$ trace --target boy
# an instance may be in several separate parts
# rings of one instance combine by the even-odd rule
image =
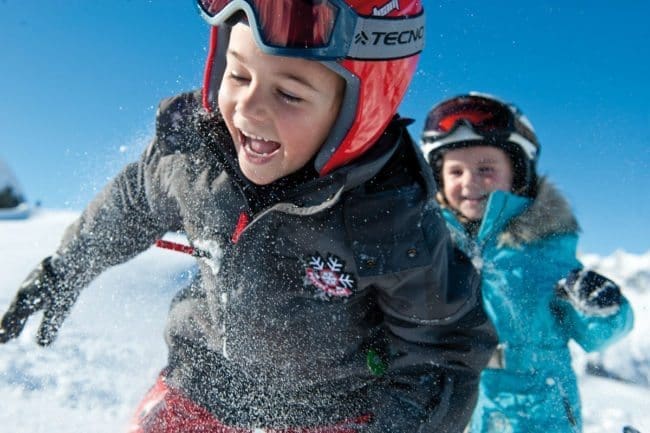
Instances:
[[[478,375],[495,343],[494,331],[482,310],[475,273],[466,257],[454,249],[433,198],[433,178],[396,113],[416,66],[423,39],[423,9],[420,1],[216,1],[198,1],[202,16],[213,26],[203,91],[181,95],[160,104],[155,138],[138,162],[127,166],[88,207],[77,222],[69,228],[59,249],[26,279],[1,323],[0,341],[18,336],[30,314],[42,309],[45,315],[37,336],[39,344],[50,344],[82,288],[104,269],[134,257],[171,229],[185,232],[199,261],[200,277],[173,301],[165,335],[169,350],[169,364],[141,404],[130,430],[134,432],[262,431],[303,432],[369,432],[460,431],[469,418],[476,396]]]
[[[482,293],[486,311],[495,325],[499,338],[499,345],[488,367],[482,374],[477,408],[472,419],[471,432],[579,432],[582,425],[576,377],[572,369],[568,340],[573,339],[588,351],[602,349],[622,337],[631,329],[633,320],[631,308],[615,283],[594,272],[584,270],[576,257],[578,225],[566,201],[545,179],[538,180],[536,167],[540,147],[532,126],[519,109],[488,95],[471,93],[449,99],[433,107],[428,115],[422,138],[422,146],[441,188],[437,197],[455,242],[471,257],[482,277]]]

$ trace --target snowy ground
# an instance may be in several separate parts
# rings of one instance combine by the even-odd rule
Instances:
[[[55,344],[45,350],[32,342],[38,320],[31,320],[19,340],[0,346],[0,430],[4,432],[31,433],[121,432],[139,401],[165,363],[166,351],[162,336],[168,304],[178,287],[185,284],[194,267],[192,257],[164,250],[151,249],[125,265],[109,270],[84,291]],[[620,252],[609,257],[583,256],[584,263],[601,270],[622,285],[635,310],[637,322],[633,333],[600,356],[586,355],[574,347],[576,369],[581,371],[588,359],[599,361],[607,368],[637,384],[628,384],[581,374],[580,383],[584,407],[586,433],[620,432],[623,425],[633,425],[642,432],[650,433],[650,341],[647,337],[650,330],[650,252],[640,257]],[[31,219],[17,221],[0,221],[0,312],[4,312],[21,281],[40,259],[55,249],[66,225],[74,219],[76,214],[63,211],[37,211]]]

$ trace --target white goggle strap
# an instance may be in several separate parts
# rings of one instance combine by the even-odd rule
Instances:
[[[425,17],[423,13],[418,16],[403,19],[367,17],[359,17],[357,21],[352,42],[347,54],[347,58],[363,60],[383,60],[405,58],[419,53],[424,49],[425,33]]]
[[[468,141],[476,141],[485,140],[485,137],[475,132],[472,128],[465,125],[460,125],[450,134],[446,135],[429,131],[423,134],[420,144],[423,152],[427,155],[431,152],[446,146],[450,144]],[[517,144],[524,152],[528,159],[535,161],[537,155],[537,149],[535,145],[519,133],[513,132],[508,136],[508,141]]]

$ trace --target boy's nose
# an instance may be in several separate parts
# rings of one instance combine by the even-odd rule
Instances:
[[[240,114],[249,119],[260,120],[264,118],[267,111],[266,102],[261,90],[255,86],[250,86],[241,96],[237,105],[237,110]]]

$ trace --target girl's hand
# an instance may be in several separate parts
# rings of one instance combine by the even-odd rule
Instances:
[[[559,280],[555,287],[557,295],[561,298],[569,302],[579,311],[587,315],[596,316],[608,316],[617,312],[621,303],[621,292],[619,286],[611,280],[596,272],[590,270],[576,269],[571,271],[567,277]]]

